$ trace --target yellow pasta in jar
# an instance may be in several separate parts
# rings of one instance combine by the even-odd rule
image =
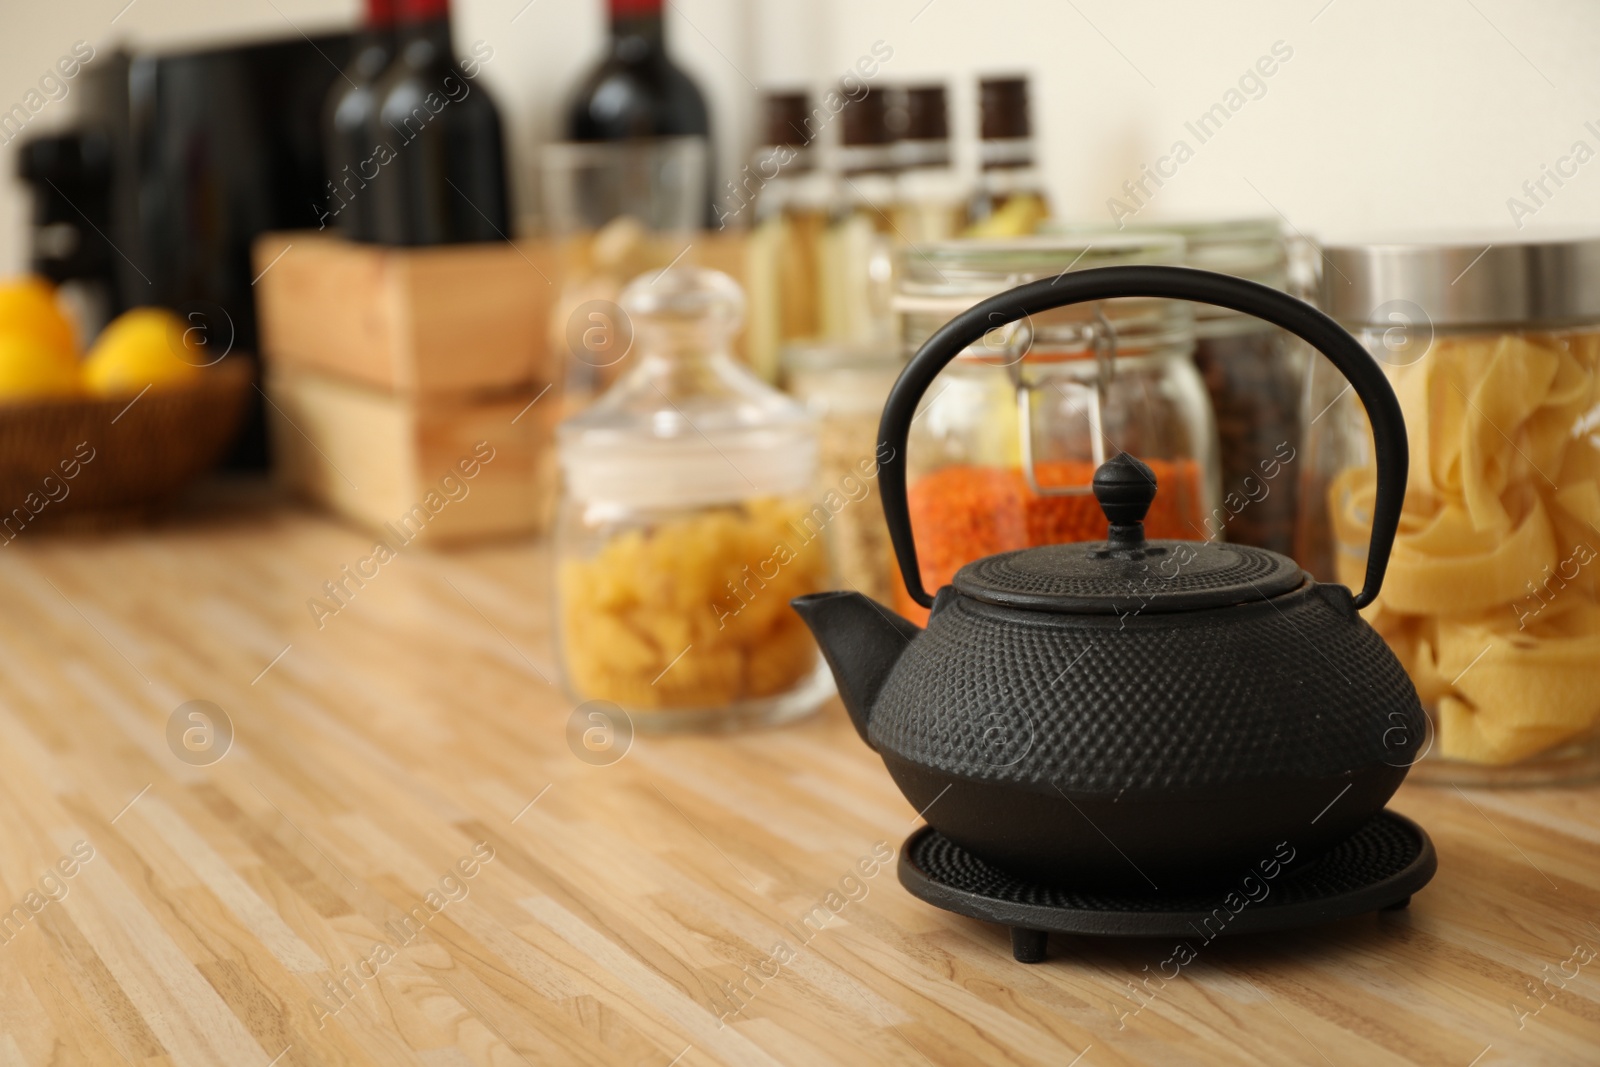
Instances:
[[[1439,753],[1444,757],[1486,764],[1512,763],[1590,736],[1600,727],[1600,570],[1594,563],[1600,543],[1600,382],[1600,334],[1533,333],[1437,338],[1423,359],[1390,372],[1406,421],[1412,455],[1405,504],[1382,593],[1367,615],[1404,663],[1424,701],[1437,710]],[[1375,493],[1375,469],[1370,465],[1343,471],[1328,488],[1341,582],[1361,585]]]
[[[788,604],[793,597],[826,589],[829,576],[824,545],[804,521],[809,505],[791,499],[763,498],[615,534],[588,558],[566,559],[557,575],[563,661],[571,687],[586,698],[610,700],[635,711],[727,708],[737,702],[780,694],[798,685],[817,669],[818,655],[813,639]]]

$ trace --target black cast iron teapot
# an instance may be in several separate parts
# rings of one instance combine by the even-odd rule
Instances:
[[[1127,266],[1093,269],[1027,284],[981,302],[944,326],[917,352],[890,393],[879,428],[880,484],[888,527],[908,592],[932,611],[925,631],[857,592],[821,593],[792,601],[817,638],[856,727],[927,822],[969,852],[1013,874],[1055,884],[1138,890],[1225,876],[1283,853],[1309,858],[1342,840],[1383,808],[1418,755],[1427,724],[1410,679],[1382,639],[1358,614],[1378,593],[1399,518],[1409,460],[1401,410],[1377,362],[1333,320],[1303,302],[1256,283],[1185,267]],[[1298,335],[1327,356],[1348,378],[1369,414],[1377,451],[1377,491],[1364,589],[1317,583],[1290,559],[1269,551],[1224,543],[1145,540],[1141,521],[1159,488],[1149,467],[1125,454],[1108,461],[1094,475],[1093,490],[1110,524],[1107,541],[1027,548],[972,561],[933,597],[923,588],[907,508],[905,455],[910,424],[920,399],[941,368],[999,324],[1073,303],[1130,296],[1192,300],[1254,315]]]

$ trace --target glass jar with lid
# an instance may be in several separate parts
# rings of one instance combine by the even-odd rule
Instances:
[[[1600,350],[1600,239],[1512,243],[1498,236],[1476,241],[1469,238],[1345,243],[1326,245],[1321,299],[1326,310],[1362,340],[1389,375],[1405,416],[1411,459],[1405,503],[1383,591],[1366,615],[1406,666],[1430,716],[1435,737],[1412,776],[1424,780],[1480,784],[1538,784],[1600,775],[1600,687],[1593,684],[1600,655]],[[1302,559],[1348,584],[1365,566],[1364,534],[1372,524],[1373,472],[1370,430],[1358,405],[1314,367],[1308,407],[1307,480],[1302,499]]]
[[[631,368],[594,406],[560,425],[558,446],[564,484],[555,543],[557,634],[567,687],[575,700],[605,700],[626,709],[638,729],[708,728],[788,719],[814,710],[832,689],[812,638],[788,604],[792,597],[832,587],[821,533],[830,518],[811,501],[818,451],[815,421],[807,411],[736,363],[728,346],[743,317],[743,294],[731,277],[714,271],[682,267],[639,277],[624,290],[620,303],[632,335]]]
[[[1301,445],[1301,414],[1308,350],[1296,337],[1260,319],[1207,305],[1194,305],[1196,340],[1194,360],[1206,384],[1217,422],[1222,492],[1218,507],[1206,517],[1205,534],[1290,555],[1294,554],[1299,478],[1295,464]],[[1289,286],[1289,249],[1276,218],[1250,218],[1212,221],[1161,220],[1125,224],[1120,233],[1173,233],[1185,238],[1188,266],[1229,274],[1285,291]],[[1081,235],[1109,231],[1102,227],[1064,226],[1051,231]]]
[[[1209,400],[1193,361],[1194,329],[1189,304],[1168,300],[1125,298],[1062,308],[995,329],[941,372],[912,426],[908,455],[908,498],[925,588],[947,586],[960,566],[984,556],[1028,546],[1105,538],[1107,526],[1089,487],[1094,469],[1124,449],[1151,464],[1162,487],[1157,506],[1145,520],[1154,537],[1206,538],[1205,523],[1217,501],[1216,432]],[[1073,270],[1110,265],[1184,263],[1184,241],[1171,234],[953,241],[907,252],[896,302],[908,356],[952,316],[1009,287]],[[927,615],[901,591],[896,608],[915,620]]]
[[[841,585],[886,604],[893,603],[899,583],[877,488],[878,432],[884,404],[904,364],[896,346],[816,342],[793,344],[784,350],[783,360],[787,390],[819,418],[820,451],[815,499],[827,506],[833,517],[825,535]]]

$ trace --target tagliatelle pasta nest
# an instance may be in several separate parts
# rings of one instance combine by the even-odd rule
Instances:
[[[1366,615],[1407,667],[1423,701],[1436,711],[1438,753],[1445,757],[1490,765],[1515,762],[1589,736],[1600,722],[1600,453],[1600,398],[1597,394],[1600,333],[1532,333],[1437,338],[1423,359],[1390,373],[1407,425],[1412,454],[1404,509],[1382,594]],[[1329,487],[1340,581],[1355,589],[1362,584],[1375,491],[1375,469],[1370,465],[1343,471]]]

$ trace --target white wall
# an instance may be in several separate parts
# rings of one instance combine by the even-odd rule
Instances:
[[[731,174],[749,147],[756,85],[831,81],[880,39],[894,49],[882,80],[946,78],[953,89],[959,155],[971,165],[975,76],[985,71],[1027,71],[1034,77],[1036,119],[1045,167],[1061,215],[1107,217],[1106,200],[1183,138],[1195,152],[1155,194],[1143,216],[1281,212],[1300,230],[1328,233],[1390,227],[1512,228],[1506,199],[1517,195],[1537,210],[1533,223],[1600,226],[1600,159],[1585,165],[1539,207],[1520,188],[1582,141],[1600,152],[1600,4],[1584,0],[1315,0],[1210,3],[1023,0],[671,0],[672,48],[711,96],[724,174]],[[15,102],[80,38],[103,50],[123,41],[142,46],[226,41],[246,34],[310,32],[352,22],[357,0],[101,0],[52,3],[0,0],[0,110]],[[601,46],[601,0],[456,0],[456,33],[463,45],[482,38],[496,49],[485,75],[503,110],[513,151],[520,205],[532,206],[532,150],[555,126],[565,92]],[[1280,40],[1293,54],[1204,145],[1186,128]],[[9,148],[0,150],[0,272],[19,270],[25,261],[25,204]],[[71,118],[71,95],[42,109],[33,128],[43,129]]]
[[[1107,217],[1106,200],[1182,137],[1196,153],[1151,201],[1149,214],[1257,214],[1278,209],[1302,230],[1332,233],[1391,227],[1511,227],[1506,200],[1581,139],[1600,152],[1600,5],[1586,0],[1309,0],[1220,3],[1135,3],[1097,0],[931,0],[893,0],[833,0],[835,62],[881,37],[896,48],[890,76],[947,75],[961,92],[962,129],[971,130],[972,78],[980,70],[1033,71],[1044,162],[1062,214]],[[1184,129],[1280,39],[1294,52],[1267,82],[1265,95],[1246,104],[1203,146]],[[1600,160],[1587,165],[1538,211],[1537,222],[1600,224]]]

